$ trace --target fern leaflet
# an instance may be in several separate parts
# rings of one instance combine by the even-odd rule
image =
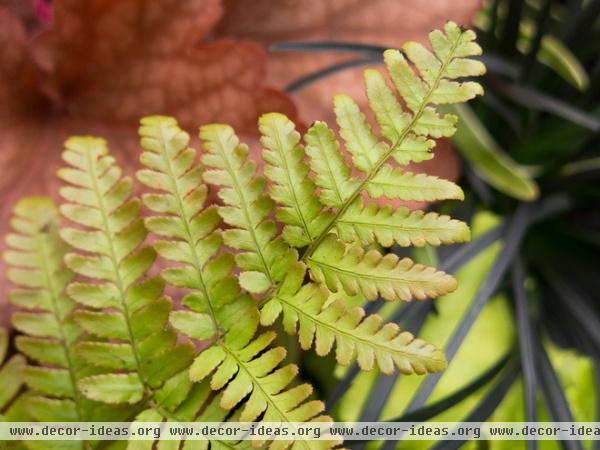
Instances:
[[[308,284],[293,295],[281,292],[266,303],[261,310],[261,323],[266,326],[272,324],[281,313],[283,313],[283,325],[286,332],[293,335],[297,333],[301,346],[305,350],[310,349],[314,341],[317,354],[323,356],[329,353],[336,342],[336,358],[339,364],[347,367],[356,355],[361,370],[372,370],[375,365],[385,374],[393,374],[395,366],[404,374],[436,372],[442,370],[446,364],[445,357],[440,350],[414,337],[411,333],[401,332],[396,324],[388,323],[383,325],[383,319],[377,315],[370,315],[366,317],[363,309],[359,307],[349,308],[341,297],[328,304],[330,293],[314,284]]]

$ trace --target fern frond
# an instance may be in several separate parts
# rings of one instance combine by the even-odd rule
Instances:
[[[148,229],[161,238],[153,244],[160,256],[179,265],[163,269],[161,276],[172,286],[192,290],[181,302],[191,310],[176,311],[171,314],[171,322],[178,330],[195,339],[204,340],[214,338],[219,339],[230,329],[225,327],[230,322],[233,311],[239,307],[243,309],[235,315],[244,322],[236,324],[245,329],[243,346],[254,335],[258,322],[258,312],[249,296],[241,292],[237,281],[233,274],[234,260],[232,254],[220,252],[223,244],[221,232],[217,227],[220,221],[216,206],[205,207],[208,189],[202,180],[202,171],[195,161],[197,152],[188,146],[190,136],[179,128],[175,119],[163,116],[153,116],[142,119],[140,132],[143,151],[140,160],[146,168],[137,172],[138,179],[147,186],[160,192],[144,195],[143,200],[146,207],[156,214],[145,219]],[[243,335],[238,333],[236,338]]]
[[[445,368],[446,362],[442,351],[418,339],[408,332],[401,332],[396,324],[390,323],[384,324],[382,318],[378,315],[365,316],[365,311],[359,307],[348,307],[342,298],[329,302],[330,292],[311,283],[302,287],[300,291],[292,295],[281,293],[263,306],[261,313],[261,323],[266,326],[272,324],[279,315],[283,312],[283,325],[286,332],[293,335],[298,334],[300,345],[305,350],[311,349],[314,340],[316,353],[322,356],[327,355],[336,343],[336,358],[339,364],[347,367],[356,356],[361,370],[371,370],[376,366],[385,374],[393,374],[395,366],[404,374],[437,372]]]
[[[421,300],[430,297],[435,297],[443,295],[456,289],[456,282],[453,277],[435,268],[413,263],[409,258],[399,259],[395,254],[391,253],[384,256],[375,250],[365,251],[362,247],[355,245],[347,245],[338,239],[331,234],[307,261],[313,280],[324,284],[333,292],[344,291],[350,295],[361,293],[369,300],[374,300],[381,296],[387,300],[410,300],[414,298]]]
[[[61,418],[78,421],[86,420],[83,409],[84,405],[76,386],[77,380],[81,377],[82,363],[75,351],[75,345],[81,334],[81,330],[74,322],[72,316],[76,303],[65,295],[64,289],[73,278],[73,274],[65,265],[63,260],[68,248],[58,235],[59,220],[58,209],[48,197],[27,197],[18,202],[14,209],[13,227],[14,232],[5,238],[9,249],[3,256],[9,266],[8,279],[18,287],[10,291],[10,299],[19,309],[13,316],[12,321],[15,328],[25,334],[17,337],[16,346],[24,354],[37,363],[29,365],[23,369],[23,377],[28,387],[37,394],[29,406],[30,411],[37,420],[54,420],[57,416],[50,414],[53,405],[60,404]],[[44,409],[43,404],[50,405]]]
[[[195,351],[191,344],[177,344],[175,333],[168,328],[168,316],[171,310],[171,300],[163,295],[164,283],[158,278],[142,279],[155,260],[155,251],[142,245],[147,233],[140,215],[140,201],[131,195],[132,179],[121,177],[121,170],[109,154],[104,140],[91,137],[75,137],[67,140],[63,158],[70,166],[59,171],[59,177],[69,184],[59,190],[66,203],[61,206],[61,213],[81,227],[77,228],[66,227],[61,230],[61,237],[78,251],[66,255],[65,262],[72,271],[90,280],[70,284],[67,288],[68,295],[87,308],[75,313],[77,324],[97,340],[84,340],[78,348],[84,358],[103,372],[88,376],[78,381],[79,390],[88,398],[107,403],[136,403],[142,401],[156,402],[156,395],[166,381],[188,367]],[[113,361],[118,355],[122,359],[117,362]]]
[[[274,208],[274,202],[263,193],[265,186],[265,179],[256,175],[256,163],[248,159],[248,147],[240,142],[233,129],[229,125],[213,124],[201,127],[200,134],[205,152],[202,156],[202,161],[208,170],[203,173],[205,181],[219,187],[219,196],[225,205],[218,208],[219,213],[225,222],[233,229],[224,230],[223,235],[225,244],[240,251],[235,257],[237,265],[241,268],[240,283],[243,288],[254,293],[262,293],[277,283],[282,281],[290,267],[298,258],[297,252],[288,246],[278,234],[276,223],[268,217]]]
[[[394,244],[405,247],[412,245],[420,247],[426,245],[438,246],[444,244],[464,242],[470,239],[470,229],[464,222],[452,219],[448,216],[438,214],[434,212],[412,211],[404,207],[400,207],[394,210],[389,206],[381,207],[373,203],[365,203],[359,199],[352,204],[337,223],[336,232],[343,241],[351,243],[357,241],[366,246],[376,242],[385,247],[390,247]]]
[[[331,217],[330,212],[324,209],[315,192],[316,186],[308,176],[309,168],[305,161],[305,154],[304,149],[300,144],[300,134],[295,130],[295,126],[285,115],[278,113],[263,114],[259,120],[259,127],[262,134],[261,141],[264,148],[263,157],[266,163],[265,174],[272,184],[269,190],[270,196],[278,203],[277,217],[285,226],[283,235],[287,242],[296,247],[302,247],[314,242],[315,237],[321,233]]]
[[[402,101],[397,98],[395,93],[387,84],[382,74],[375,70],[366,70],[365,75],[369,105],[387,142],[379,140],[355,101],[347,95],[339,95],[334,98],[334,108],[341,136],[356,168],[364,175],[354,190],[343,202],[338,204],[332,217],[303,254],[304,260],[315,252],[328,233],[335,230],[336,225],[353,202],[365,191],[373,197],[385,196],[389,198],[418,199],[425,201],[463,197],[462,191],[452,183],[423,175],[416,175],[393,168],[386,163],[391,158],[402,164],[430,159],[434,141],[429,138],[449,137],[455,130],[456,117],[450,114],[440,114],[434,107],[441,104],[463,102],[483,93],[481,86],[473,81],[463,82],[455,81],[460,77],[482,75],[485,71],[483,64],[467,57],[479,55],[482,51],[474,41],[475,35],[471,30],[463,31],[454,23],[448,22],[445,27],[445,34],[438,31],[430,33],[434,54],[418,43],[406,43],[404,49],[410,61],[419,70],[415,70],[398,50],[388,50],[383,54],[387,70]],[[325,176],[322,169],[317,168],[316,179]]]
[[[218,253],[222,244],[220,230],[215,230],[219,220],[206,221],[201,215],[216,212],[214,207],[202,212],[207,188],[201,183],[200,169],[193,166],[192,149],[186,148],[190,137],[178,128],[174,119],[163,117],[144,118],[140,130],[144,151],[141,160],[148,169],[138,172],[138,178],[149,187],[158,188],[164,193],[144,197],[145,204],[153,211],[164,214],[146,219],[149,229],[157,235],[172,239],[155,242],[158,253],[183,265],[163,271],[164,278],[174,286],[194,290],[182,302],[192,310],[172,312],[171,323],[190,338],[204,340],[215,336],[215,331],[221,331],[211,345],[196,357],[189,372],[192,381],[201,381],[215,370],[210,387],[221,392],[220,407],[227,411],[237,407],[241,409],[240,420],[301,421],[312,419],[323,410],[322,402],[304,402],[313,390],[308,384],[283,392],[297,373],[295,366],[277,367],[286,355],[282,347],[266,350],[275,335],[268,333],[250,342],[258,323],[258,309],[254,300],[241,292],[232,274],[233,260],[230,254]],[[275,224],[266,221],[272,206],[261,197],[264,181],[254,178],[254,167],[246,159],[247,152],[228,126],[212,125],[200,130],[207,152],[202,160],[212,169],[204,176],[222,187],[220,193],[226,204],[220,214],[237,229],[229,230],[228,243],[245,250],[240,256],[242,268],[254,269],[244,273],[265,275],[265,279],[245,278],[250,290],[261,292],[260,285],[269,288],[284,277],[289,267],[296,263],[297,256],[281,239],[275,238]],[[186,164],[173,169],[187,151]],[[203,227],[185,227],[189,224],[208,223]],[[156,204],[171,205],[170,209],[156,208]],[[208,319],[213,319],[216,329],[210,329]],[[193,182],[183,183],[194,174]],[[201,189],[204,195],[192,195]],[[195,233],[202,228],[203,234]]]

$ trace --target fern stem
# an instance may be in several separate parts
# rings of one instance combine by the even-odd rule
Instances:
[[[455,52],[460,42],[460,37],[453,44],[447,58],[443,61],[434,81],[430,86],[418,110],[413,116],[410,122],[402,132],[396,141],[383,156],[379,159],[370,172],[358,185],[353,192],[345,202],[335,213],[327,225],[316,239],[308,245],[301,258],[302,261],[306,261],[315,251],[338,221],[361,193],[365,187],[377,174],[383,165],[390,157],[396,149],[400,147],[417,122],[420,118],[429,102],[430,97],[434,93],[443,77],[446,67],[452,60]]]

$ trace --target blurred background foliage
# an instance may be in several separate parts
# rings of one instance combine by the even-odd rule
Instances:
[[[457,274],[459,290],[435,301],[392,304],[378,301],[365,305],[369,312],[377,312],[445,350],[450,362],[447,372],[425,377],[383,376],[377,372],[361,373],[356,366],[342,370],[333,359],[300,352],[293,336],[283,343],[311,380],[337,420],[600,421],[600,0],[186,0],[202,16],[190,25],[198,44],[182,51],[187,57],[218,57],[222,51],[235,48],[242,66],[220,58],[217,69],[253,73],[237,91],[238,106],[248,113],[236,116],[223,113],[231,103],[226,85],[211,82],[205,65],[189,76],[201,87],[197,98],[172,105],[148,100],[148,87],[160,82],[141,79],[128,88],[131,118],[159,112],[176,115],[183,123],[224,119],[248,131],[265,109],[283,110],[305,125],[319,118],[332,122],[331,96],[340,91],[363,96],[362,69],[381,63],[381,51],[410,39],[423,41],[428,31],[451,19],[466,26],[476,26],[489,73],[482,79],[487,93],[482,98],[452,111],[461,117],[459,130],[451,142],[440,142],[435,159],[423,165],[425,171],[460,182],[466,192],[466,202],[429,206],[467,221],[473,226],[473,242],[439,249],[423,248],[410,255],[423,262],[439,261],[443,269]],[[69,61],[67,55],[50,67],[40,39],[79,18],[102,13],[105,20],[120,23],[118,2],[95,0],[96,11],[75,11],[73,18],[59,8],[73,2],[0,0],[0,5],[14,17],[6,20],[0,32],[4,43],[18,42],[31,57],[36,89],[45,101],[33,103],[33,113],[1,105],[0,160],[9,176],[0,183],[2,228],[6,224],[6,214],[16,196],[51,189],[51,182],[38,173],[48,172],[61,150],[61,142],[73,129],[106,134],[126,166],[135,153],[135,119],[100,121],[81,106],[89,76],[53,85],[59,78],[61,61],[91,70],[115,70],[90,59]],[[347,448],[521,449],[600,448],[599,442],[347,442]],[[95,95],[115,95],[111,79]],[[2,84],[15,74],[0,70],[0,95]],[[119,4],[144,5],[146,0],[122,0]],[[210,102],[203,101],[202,92],[217,92]],[[4,60],[8,46],[0,44],[0,60]],[[121,60],[127,71],[134,62]],[[167,8],[171,0],[156,0]]]

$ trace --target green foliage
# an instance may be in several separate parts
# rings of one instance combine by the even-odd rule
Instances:
[[[76,250],[65,255],[65,263],[82,280],[71,283],[67,288],[68,295],[82,306],[74,314],[75,321],[91,337],[79,343],[78,351],[88,363],[98,368],[100,372],[78,380],[78,388],[87,398],[108,403],[128,403],[147,402],[161,411],[160,394],[165,383],[187,368],[195,350],[190,344],[177,344],[175,332],[167,326],[172,301],[163,295],[164,281],[158,278],[142,278],[155,260],[155,251],[142,245],[147,233],[140,215],[140,201],[131,195],[132,179],[121,176],[121,170],[109,154],[104,140],[84,137],[68,139],[63,158],[70,166],[59,171],[59,177],[68,184],[59,191],[66,202],[61,207],[62,214],[80,227],[63,227],[60,236]]]
[[[442,351],[355,305],[355,298],[409,301],[443,295],[456,289],[456,281],[448,274],[386,251],[376,245],[425,246],[468,241],[468,226],[445,215],[378,205],[373,199],[432,201],[463,198],[462,189],[449,181],[406,171],[403,166],[433,158],[434,139],[454,134],[457,117],[437,111],[436,105],[464,102],[483,92],[478,83],[455,79],[483,74],[483,64],[467,58],[481,53],[472,33],[448,22],[443,33],[435,30],[430,36],[433,54],[417,43],[407,44],[402,52],[385,51],[386,68],[396,90],[389,87],[382,73],[370,69],[365,73],[367,96],[382,137],[377,135],[354,100],[342,94],[333,100],[341,141],[324,122],[316,122],[303,137],[282,113],[264,114],[259,121],[264,163],[264,179],[230,125],[208,124],[199,129],[203,148],[200,167],[189,137],[172,117],[154,116],[142,119],[140,130],[142,153],[137,178],[145,187],[141,202],[133,195],[133,181],[122,174],[101,138],[79,137],[68,139],[63,157],[68,166],[60,171],[62,204],[59,211],[74,225],[59,227],[56,216],[46,201],[28,200],[17,209],[13,250],[7,254],[12,282],[23,287],[12,298],[19,306],[37,311],[17,313],[15,327],[34,336],[18,338],[21,351],[42,365],[27,369],[29,386],[50,398],[73,403],[94,401],[121,405],[125,413],[139,421],[183,420],[328,421],[322,402],[314,398],[311,385],[297,381],[298,366],[285,362],[287,350],[273,343],[276,333],[257,329],[270,326],[281,316],[286,333],[297,334],[303,350],[315,345],[317,355],[328,355],[335,343],[337,363],[348,366],[355,358],[362,369],[421,374],[441,371],[447,365]],[[332,448],[340,443],[319,441],[271,442],[270,448]],[[221,205],[208,205],[209,184],[217,190]],[[148,276],[157,255],[164,260],[159,276]],[[174,311],[164,288],[183,297]],[[234,446],[213,441],[212,449]],[[134,444],[146,449],[154,445],[150,442]],[[179,343],[178,332],[190,340]],[[199,352],[191,341],[202,341]]]
[[[17,287],[10,294],[11,302],[20,309],[12,317],[13,326],[23,334],[16,338],[16,347],[33,362],[22,369],[22,377],[33,394],[27,398],[27,410],[34,419],[43,421],[60,420],[82,421],[91,419],[92,403],[84,401],[76,386],[77,381],[85,374],[85,365],[74,348],[83,330],[73,320],[75,302],[65,294],[65,288],[73,278],[73,272],[66,267],[63,259],[69,247],[58,236],[60,222],[57,208],[49,198],[33,197],[21,200],[14,209],[13,227],[14,231],[5,238],[9,249],[3,256],[9,267],[7,276]]]
[[[225,223],[231,228],[223,231],[224,244],[240,251],[236,255],[236,262],[242,271],[240,275],[240,282],[246,290],[256,293],[262,293],[275,282],[281,282],[289,269],[297,259],[297,252],[285,244],[282,237],[278,236],[276,223],[268,217],[274,208],[274,201],[264,194],[265,178],[256,175],[256,163],[248,159],[248,147],[240,142],[231,127],[213,124],[201,127],[200,134],[205,152],[201,159],[207,169],[204,173],[204,180],[220,188],[218,194],[225,205],[217,209]]]

